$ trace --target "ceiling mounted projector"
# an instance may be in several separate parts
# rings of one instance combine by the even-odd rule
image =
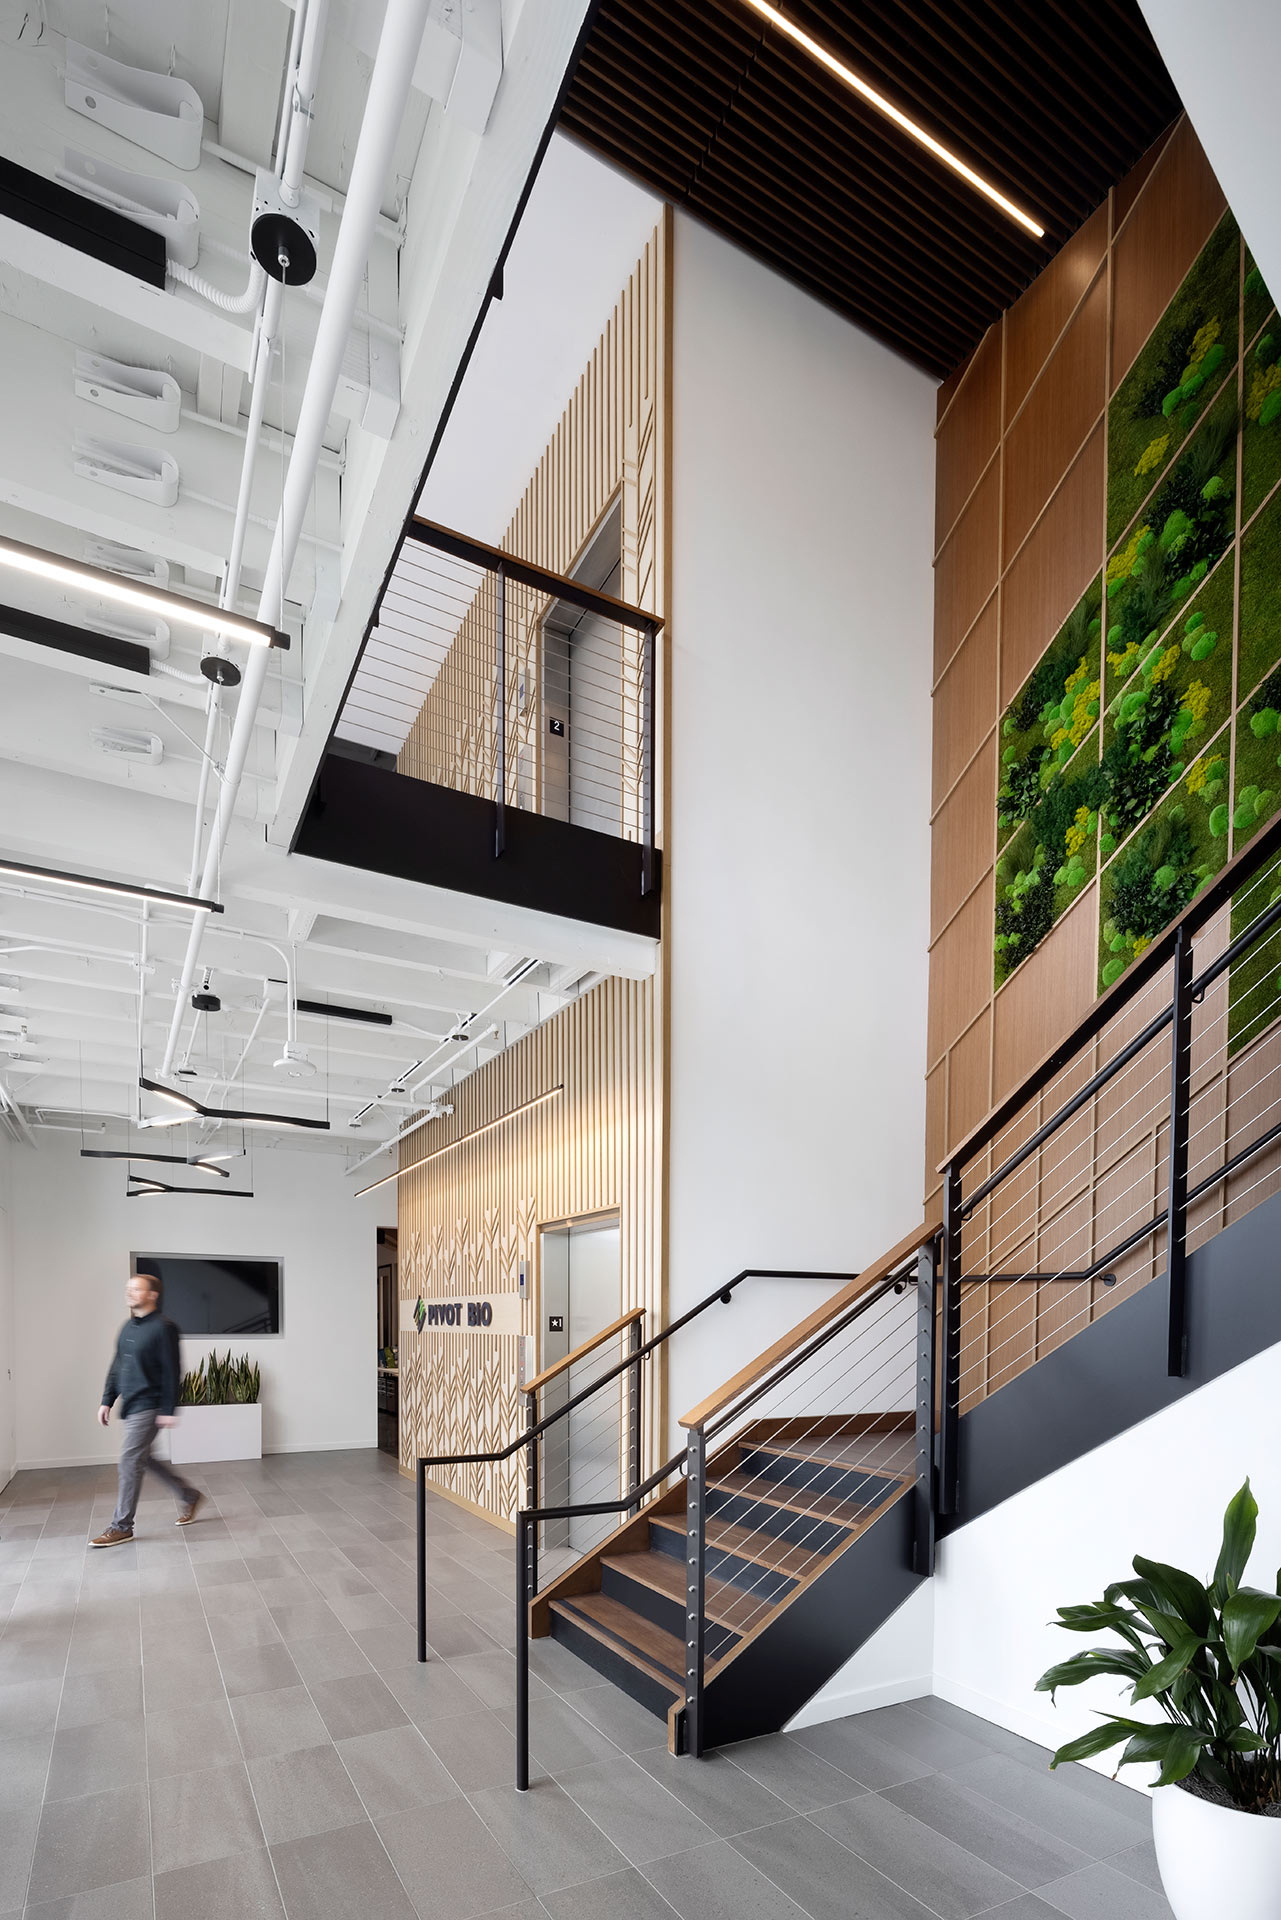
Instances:
[[[301,1079],[314,1077],[317,1068],[310,1060],[304,1047],[297,1042],[285,1041],[280,1058],[273,1063],[273,1070],[289,1078]]]

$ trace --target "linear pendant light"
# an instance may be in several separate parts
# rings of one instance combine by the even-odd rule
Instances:
[[[504,1114],[499,1116],[455,1140],[439,1147],[404,1167],[400,1168],[356,1191],[353,1197],[358,1198],[428,1164],[441,1156],[473,1141],[485,1134],[558,1096],[564,1090],[561,1083]]]
[[[99,596],[125,606],[253,646],[288,650],[290,638],[265,623],[165,590],[133,584],[118,575],[6,538],[0,538],[0,566]]]
[[[250,1189],[212,1189],[177,1186],[136,1175],[131,1172],[128,1177],[130,1181],[136,1183],[127,1188],[126,1198],[149,1197],[159,1194],[175,1196],[188,1195],[206,1199],[218,1197],[254,1197]]]
[[[129,1160],[141,1159],[151,1164],[163,1163],[186,1166],[222,1179],[230,1179],[230,1171],[214,1165],[202,1157],[127,1149],[89,1149],[81,1147],[80,1157],[105,1160]]]
[[[193,1118],[243,1126],[257,1125],[274,1128],[330,1131],[330,1120],[206,1106],[189,1095],[140,1075],[138,1084],[141,1089],[169,1102],[181,1111],[173,1114],[141,1119],[137,1124],[146,1129],[185,1124]]]
[[[774,26],[876,110],[907,134],[1038,240],[1044,237],[1044,228],[950,150],[943,145],[801,28],[765,0],[744,0],[745,4]]]
[[[221,913],[225,910],[220,903],[179,893],[17,862],[0,856],[0,877],[8,876],[23,880],[32,880],[75,889],[112,894],[176,907],[192,912]]]

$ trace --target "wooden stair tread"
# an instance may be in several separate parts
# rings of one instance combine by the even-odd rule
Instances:
[[[826,1436],[812,1441],[792,1442],[742,1437],[742,1450],[762,1453],[776,1457],[836,1466],[857,1472],[893,1474],[902,1472],[911,1462],[914,1440],[913,1434],[886,1434],[873,1431],[846,1436]]]
[[[683,1605],[686,1598],[685,1562],[663,1551],[652,1551],[605,1556],[601,1564],[643,1584]],[[710,1577],[705,1578],[704,1612],[707,1619],[738,1632],[745,1632],[759,1617],[762,1601],[729,1583]]]
[[[706,1525],[707,1547],[733,1553],[738,1557],[794,1578],[802,1577],[812,1563],[812,1555],[805,1549],[792,1546],[754,1529],[709,1514]],[[650,1523],[651,1529],[658,1528],[675,1533],[684,1541],[686,1529],[683,1517],[656,1516]]]
[[[879,1503],[888,1489],[878,1488],[872,1500],[855,1501],[821,1493],[780,1480],[770,1480],[761,1475],[734,1470],[708,1481],[711,1487],[763,1504],[852,1527],[856,1526],[871,1505]]]
[[[683,1698],[684,1643],[613,1597],[597,1592],[577,1595],[563,1601],[552,1601],[552,1611],[587,1631],[624,1658],[629,1659],[679,1698]]]

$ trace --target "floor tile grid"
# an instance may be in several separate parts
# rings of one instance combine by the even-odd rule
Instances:
[[[260,1559],[267,1557],[283,1561],[297,1570],[289,1577],[304,1581],[320,1598],[324,1589],[313,1584],[295,1553],[309,1550],[299,1546],[299,1538],[319,1535],[359,1582],[367,1578],[371,1586],[388,1597],[407,1625],[412,1611],[412,1488],[395,1482],[373,1485],[360,1473],[345,1479],[340,1471],[325,1473],[323,1464],[328,1460],[336,1470],[339,1464],[330,1456],[318,1457],[321,1474],[276,1471],[271,1477],[277,1491],[262,1502],[254,1501],[248,1485],[239,1494],[228,1487],[215,1511],[224,1518],[230,1546],[214,1548],[212,1541],[202,1551],[197,1533],[187,1537],[183,1559],[188,1561],[207,1627],[211,1619],[206,1596],[217,1587],[206,1587],[196,1576],[200,1564],[210,1565],[224,1553]],[[433,1559],[452,1560],[444,1550],[450,1540],[462,1550],[453,1564],[480,1579],[498,1603],[508,1598],[510,1573],[504,1582],[485,1578],[492,1568],[510,1564],[510,1543],[499,1535],[494,1546],[495,1532],[484,1523],[451,1507],[447,1513],[432,1514]],[[1035,1902],[1031,1907],[1022,1898],[1006,1905],[1037,1912],[1072,1911]],[[480,1794],[470,1794],[460,1788],[460,1796],[484,1820],[485,1810]],[[645,1883],[662,1905],[655,1911],[668,1912],[673,1910],[651,1879]],[[762,1874],[763,1883],[777,1887],[778,1898],[794,1912],[785,1890]],[[353,1778],[352,1785],[368,1818],[370,1811]],[[353,1544],[362,1552],[362,1560],[354,1560],[346,1550]],[[751,1775],[731,1757],[728,1763],[747,1778]],[[394,1534],[386,1531],[388,1525],[400,1528],[400,1552]],[[522,1914],[540,1911],[536,1903],[521,1907]],[[681,1805],[664,1787],[663,1794],[675,1808]],[[936,1909],[913,1905],[911,1911],[931,1913]],[[1013,1739],[992,1728],[991,1734],[998,1739]],[[110,1487],[101,1487],[101,1498],[109,1498]],[[63,1660],[64,1685],[70,1652]],[[615,1750],[623,1764],[628,1764],[621,1748]],[[35,1512],[31,1497],[25,1503],[28,1512]],[[259,1576],[250,1568],[250,1577],[259,1585]],[[54,1503],[46,1502],[46,1522]],[[215,1501],[222,1489],[211,1486]],[[298,1500],[290,1498],[289,1487],[300,1496]],[[442,1763],[448,1770],[448,1755],[441,1755]],[[897,1887],[902,1883],[888,1879],[885,1884]],[[230,1694],[224,1686],[225,1699],[230,1708]],[[365,1526],[356,1509],[372,1524]],[[850,1780],[856,1791],[863,1791],[857,1782]],[[373,1522],[375,1512],[386,1517]],[[582,1810],[586,1819],[591,1822],[590,1811]],[[679,1860],[680,1854],[666,1856],[670,1860]],[[661,1741],[661,1726],[656,1725],[656,1733]],[[459,1517],[470,1524],[458,1526]],[[1001,1911],[997,1906],[980,1911]],[[930,1703],[931,1708],[941,1707],[943,1703]],[[459,1673],[466,1685],[466,1671]],[[709,1829],[708,1840],[716,1839]],[[265,1575],[261,1585],[272,1577]],[[749,1867],[754,1875],[760,1869]],[[700,1848],[689,1848],[690,1855]],[[487,1643],[482,1629],[482,1644]],[[267,1509],[277,1507],[274,1515]]]

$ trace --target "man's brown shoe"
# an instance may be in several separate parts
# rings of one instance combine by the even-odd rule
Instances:
[[[188,1525],[196,1518],[198,1510],[203,1503],[205,1497],[201,1492],[197,1491],[190,1503],[183,1508],[178,1515],[175,1524],[182,1526]]]
[[[91,1546],[95,1548],[102,1548],[133,1541],[133,1530],[111,1526],[90,1542]]]

